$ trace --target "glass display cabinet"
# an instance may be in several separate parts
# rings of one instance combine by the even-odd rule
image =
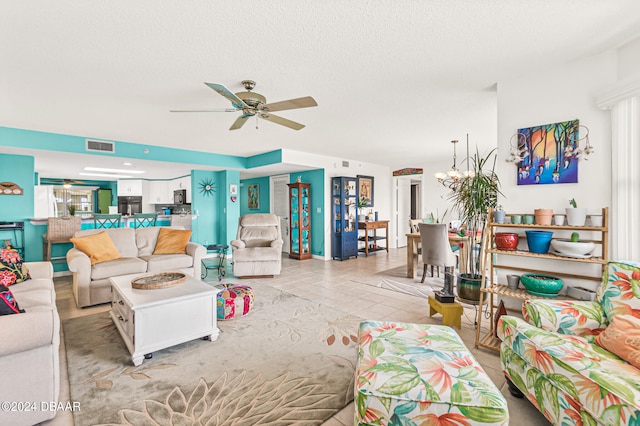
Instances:
[[[332,224],[332,259],[343,260],[358,256],[357,198],[357,178],[353,177],[333,177],[331,186]]]
[[[295,182],[288,185],[289,189],[290,211],[290,250],[289,257],[301,260],[311,258],[311,227],[310,204],[310,183]]]

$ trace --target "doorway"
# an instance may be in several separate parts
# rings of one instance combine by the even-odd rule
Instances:
[[[408,176],[397,176],[393,177],[394,196],[393,201],[394,218],[392,226],[393,230],[393,239],[397,248],[406,247],[407,243],[406,234],[410,232],[409,219],[418,219],[422,217],[422,198],[421,194],[422,182],[422,175],[410,175]]]
[[[287,174],[270,177],[271,195],[272,193],[270,211],[278,216],[280,220],[280,224],[281,234],[283,242],[282,251],[288,254],[290,250],[289,227],[289,201],[288,184],[290,180],[290,176]]]

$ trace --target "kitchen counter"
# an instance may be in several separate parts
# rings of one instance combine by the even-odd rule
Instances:
[[[169,226],[171,219],[171,215],[158,214],[157,219],[157,226]],[[92,229],[94,225],[94,220],[93,216],[84,216],[81,221],[82,225],[82,229]],[[48,218],[31,218],[29,220],[32,225],[47,225],[48,221]],[[123,215],[121,220],[123,227],[131,227],[131,223],[133,220],[133,216],[129,216]],[[192,215],[193,220],[198,216]]]

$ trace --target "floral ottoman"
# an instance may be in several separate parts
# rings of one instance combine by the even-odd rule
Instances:
[[[355,423],[359,425],[421,424],[508,425],[509,418],[506,400],[465,346],[453,329],[446,326],[366,321],[360,324],[358,359],[354,393],[356,406]]]
[[[228,283],[217,286],[220,290],[217,295],[217,319],[224,320],[242,317],[248,314],[252,307],[254,299],[254,292],[251,287],[244,285],[237,285]]]

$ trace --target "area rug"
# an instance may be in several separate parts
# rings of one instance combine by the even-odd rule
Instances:
[[[444,284],[443,273],[441,273],[441,277],[435,277],[427,276],[424,283],[420,282],[422,278],[422,268],[418,268],[419,270],[416,278],[406,278],[407,268],[406,265],[379,272],[373,276],[377,279],[368,281],[367,284],[424,298],[434,294],[434,292],[442,289]]]
[[[222,333],[215,342],[196,340],[154,353],[152,358],[135,367],[121,338],[107,312],[63,321],[69,375],[71,400],[80,402],[81,410],[74,413],[75,426],[106,424],[125,425],[308,425],[321,424],[352,401],[356,355],[356,335],[360,319],[340,311],[267,286],[257,286],[254,306],[247,316],[217,323]]]

